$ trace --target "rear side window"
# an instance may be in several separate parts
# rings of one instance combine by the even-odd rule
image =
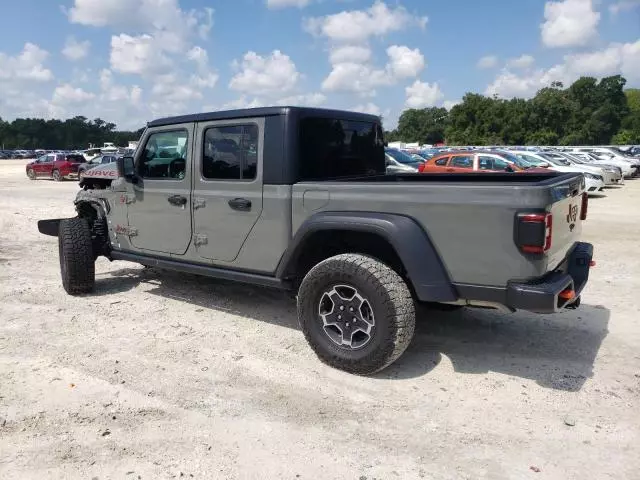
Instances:
[[[302,181],[309,180],[335,179],[345,177],[375,174],[384,174],[386,170],[384,144],[382,130],[379,124],[372,122],[315,117],[301,119],[299,135],[299,176]]]
[[[255,180],[257,171],[258,140],[258,126],[254,124],[236,125],[206,128],[204,135],[204,144],[202,164],[202,174],[205,179],[212,180]]]
[[[469,156],[454,156],[452,160],[452,164],[451,165],[452,167],[461,168],[467,168],[472,169],[473,167],[473,157]]]
[[[444,157],[439,159],[438,159],[433,163],[438,166],[446,166],[448,162],[450,157]]]

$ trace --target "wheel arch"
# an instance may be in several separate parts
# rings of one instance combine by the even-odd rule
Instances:
[[[333,255],[344,253],[358,253],[365,254],[378,258],[402,275],[417,298],[422,301],[437,302],[452,302],[458,299],[457,293],[450,280],[444,264],[427,233],[413,218],[403,215],[368,212],[320,212],[309,217],[296,232],[276,271],[276,277],[284,279],[299,279],[315,264]]]

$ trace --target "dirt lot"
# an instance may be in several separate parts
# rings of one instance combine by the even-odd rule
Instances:
[[[234,479],[526,479],[640,479],[640,318],[636,295],[640,288],[640,181],[629,181],[625,188],[608,190],[606,198],[592,200],[584,237],[596,245],[597,264],[579,310],[551,316],[471,310],[445,314],[422,311],[415,340],[399,363],[373,378],[356,377],[325,367],[312,354],[297,327],[294,299],[281,293],[149,269],[130,264],[99,259],[96,294],[81,298],[67,297],[60,284],[56,239],[38,234],[37,219],[72,215],[76,182],[28,181],[22,162],[1,161],[0,166],[0,473],[2,479],[83,478],[116,479],[209,478]]]

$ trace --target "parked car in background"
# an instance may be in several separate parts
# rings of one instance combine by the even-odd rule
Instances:
[[[584,174],[585,180],[585,190],[589,193],[597,193],[603,191],[605,184],[604,179],[602,174],[589,172],[576,166],[573,166],[567,162],[566,164],[549,152],[541,152],[535,153],[529,152],[525,153],[521,152],[517,154],[528,161],[535,161],[535,159],[548,162],[549,168],[556,171],[568,173],[572,172]]]
[[[417,160],[410,155],[400,150],[392,148],[385,148],[386,168],[387,173],[417,173],[419,167],[424,161]]]
[[[575,148],[568,153],[577,152],[587,153],[594,159],[592,163],[596,165],[614,165],[622,170],[622,177],[627,178],[637,176],[638,168],[633,166],[636,163],[627,158],[621,156],[617,156],[610,152],[606,151],[597,151],[592,148],[580,147],[582,148]]]
[[[116,162],[119,155],[114,155],[110,154],[108,155],[100,155],[87,162],[81,164],[78,168],[78,178],[82,179],[86,171],[87,171],[99,165],[103,165],[112,163]]]
[[[42,156],[26,165],[26,174],[32,180],[39,178],[50,178],[56,181],[61,181],[68,178],[69,179],[77,178],[79,166],[85,162],[84,156],[76,154],[51,153]]]
[[[418,169],[422,173],[458,173],[481,172],[528,172],[535,173],[548,172],[548,169],[533,166],[525,161],[510,153],[493,151],[459,151],[457,152],[447,152],[437,155],[430,159],[422,166]]]

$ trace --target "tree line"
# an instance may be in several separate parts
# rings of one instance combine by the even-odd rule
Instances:
[[[554,82],[549,87],[541,89],[532,99],[513,98],[509,100],[472,93],[466,93],[461,102],[448,111],[443,108],[407,109],[403,112],[396,129],[385,134],[388,141],[418,142],[425,144],[445,143],[451,145],[577,145],[640,144],[640,89],[625,89],[626,81],[621,75],[598,79],[591,77],[582,77],[566,88],[561,82]]]
[[[118,131],[115,124],[107,122],[99,118],[90,120],[82,116],[77,116],[63,121],[55,119],[49,120],[30,118],[19,118],[9,122],[0,119],[0,148],[8,150],[17,149],[63,149],[68,150],[87,149],[91,144],[100,148],[105,142],[112,142],[119,146],[126,146],[128,142],[139,139],[143,129],[134,132],[130,131]]]

